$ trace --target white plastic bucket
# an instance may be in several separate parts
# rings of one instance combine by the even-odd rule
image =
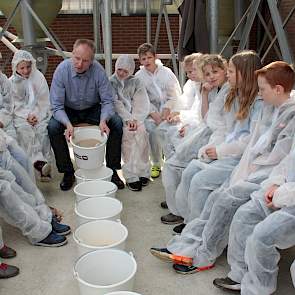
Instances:
[[[76,163],[79,168],[88,170],[89,169],[96,169],[103,165],[105,154],[105,147],[107,140],[107,135],[101,133],[100,129],[88,128],[79,128],[74,134],[74,138],[71,138],[70,141],[72,145]],[[89,139],[97,139],[101,143],[93,147],[82,147],[76,144],[82,140],[86,140]]]
[[[80,183],[75,186],[74,188],[74,192],[76,195],[76,200],[78,201],[91,197],[104,197],[102,196],[114,197],[117,191],[117,187],[114,183],[106,181],[100,180],[92,180],[94,181],[89,181]]]
[[[133,292],[125,291],[117,291],[119,292],[114,292],[108,293],[105,295],[141,295],[141,294]]]
[[[75,203],[75,212],[77,220],[77,226],[89,221],[100,220],[108,219],[106,220],[116,220],[120,219],[120,215],[123,208],[122,203],[118,200],[114,198],[106,197],[98,197],[94,198],[88,198]]]
[[[75,176],[77,183],[78,184],[82,182],[84,182],[94,180],[98,180],[111,181],[112,176],[113,174],[113,170],[103,165],[97,169],[91,170],[79,169],[75,171]]]
[[[121,250],[115,249],[107,249],[103,250],[98,250],[91,252],[85,254],[78,259],[74,266],[74,275],[78,282],[81,295],[101,295],[116,291],[132,291],[134,284],[135,275],[137,270],[137,264],[133,256],[133,255]]]
[[[102,249],[109,249],[111,248],[123,250],[125,249],[125,243],[128,236],[128,231],[126,227],[121,224],[120,220],[115,221],[109,220],[97,220],[82,224],[76,229],[73,235],[73,238],[77,244],[78,248],[79,256],[92,251]]]

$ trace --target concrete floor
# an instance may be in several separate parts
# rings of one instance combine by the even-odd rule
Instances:
[[[228,268],[225,255],[218,259],[215,268],[206,272],[185,276],[175,273],[170,265],[157,260],[149,254],[149,248],[153,246],[164,246],[171,237],[172,226],[161,224],[160,216],[167,212],[159,207],[159,203],[164,199],[164,194],[160,179],[159,178],[139,193],[132,192],[126,188],[116,195],[123,203],[122,223],[127,226],[129,233],[126,250],[133,252],[138,264],[134,291],[146,295],[178,295],[182,294],[189,295],[207,295],[230,294],[216,288],[212,284],[213,279],[227,274]],[[14,278],[0,281],[0,294],[15,295],[79,295],[78,285],[73,277],[73,265],[78,256],[75,243],[70,235],[68,245],[58,248],[50,248],[38,247],[30,245],[17,229],[5,224],[1,219],[0,223],[3,228],[3,234],[5,242],[17,250],[17,257],[5,262],[19,266],[21,274]],[[64,222],[70,224],[75,230],[75,218],[73,209],[75,198],[73,191],[63,193],[58,188],[60,176],[56,176],[54,181],[49,184],[40,184],[41,189],[46,197],[48,203],[63,210],[65,215]],[[295,294],[289,271],[289,267],[295,256],[295,248],[283,252],[280,267],[280,273],[277,292],[274,294],[287,295]]]

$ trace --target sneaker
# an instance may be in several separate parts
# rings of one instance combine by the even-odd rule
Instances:
[[[161,171],[161,167],[156,165],[153,165],[151,169],[151,177],[154,178],[158,178],[160,175]]]
[[[180,264],[175,264],[174,263],[173,268],[176,272],[184,275],[189,274],[191,274],[208,270],[213,268],[214,266],[215,265],[210,265],[202,267],[198,267],[191,265],[192,266],[188,266]]]
[[[142,189],[142,183],[139,181],[135,181],[137,182],[126,183],[127,187],[132,191],[141,191]]]
[[[66,237],[56,234],[53,230],[46,238],[41,241],[34,244],[34,245],[48,247],[57,247],[65,245],[67,242],[67,241]]]
[[[173,228],[173,232],[176,234],[181,234],[182,230],[185,228],[186,224],[182,223],[183,224],[180,224],[176,226]]]
[[[163,261],[167,262],[174,263],[191,266],[192,264],[192,258],[184,256],[175,255],[172,253],[166,248],[151,248],[150,251],[152,255],[158,258]]]
[[[168,206],[166,201],[164,201],[160,203],[161,208],[166,209],[168,209]]]
[[[123,181],[122,181],[118,175],[116,170],[113,170],[113,174],[111,179],[111,183],[112,181],[118,188],[119,189],[124,189],[125,186]]]
[[[145,177],[141,177],[139,178],[142,185],[143,186],[147,186],[149,183],[150,179]]]
[[[61,235],[63,236],[67,235],[71,233],[71,229],[70,226],[60,223],[58,221],[57,217],[53,215],[52,217],[51,226],[52,224],[52,229],[57,235]]]
[[[19,274],[19,268],[15,266],[11,265],[8,265],[4,263],[1,263],[0,266],[0,279],[4,279],[8,278],[13,277]]]
[[[5,259],[10,258],[12,258],[16,256],[16,251],[13,249],[5,245],[0,249],[0,257]]]
[[[232,280],[228,277],[224,278],[218,278],[213,281],[214,286],[215,286],[219,288],[228,290],[239,291],[241,290],[241,284]]]
[[[177,216],[171,213],[168,214],[161,217],[161,222],[165,224],[178,224],[183,223],[184,219],[180,216]]]

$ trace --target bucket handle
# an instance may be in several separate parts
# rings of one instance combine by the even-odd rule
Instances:
[[[130,251],[129,254],[133,259],[134,257],[134,256],[133,252]]]

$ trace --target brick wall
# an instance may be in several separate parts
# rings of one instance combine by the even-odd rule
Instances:
[[[135,53],[139,44],[146,42],[146,21],[145,16],[136,16],[124,17],[116,15],[112,15],[112,35],[113,53]],[[79,38],[86,38],[93,39],[93,20],[92,15],[66,15],[60,14],[55,20],[50,27],[61,42],[67,51],[71,51],[74,41]],[[162,18],[161,28],[158,49],[159,53],[170,53],[164,18]],[[177,48],[179,27],[178,15],[170,15],[169,19],[175,47]],[[5,73],[10,76],[11,72],[10,67],[11,56],[11,52],[0,42],[0,50],[2,53],[3,59],[0,61],[1,65],[8,62],[8,64],[5,68]],[[46,77],[49,83],[50,83],[54,70],[58,63],[63,59],[53,56],[49,58],[49,63]],[[157,16],[152,16],[152,42],[156,31]],[[6,20],[3,16],[0,20],[0,26],[4,25]],[[9,28],[9,31],[16,33],[13,28]]]

